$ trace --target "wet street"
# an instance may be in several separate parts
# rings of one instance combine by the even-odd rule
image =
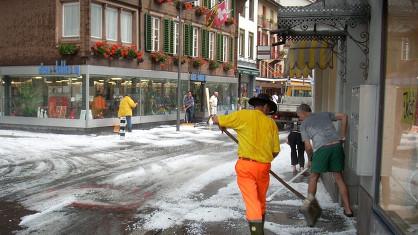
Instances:
[[[122,140],[116,135],[73,135],[47,134],[5,130],[0,130],[0,220],[0,234],[201,234],[248,234],[248,229],[244,217],[245,212],[240,194],[236,184],[234,168],[236,157],[236,145],[217,129],[183,127],[182,132],[176,132],[174,126],[162,126],[148,130],[135,130]],[[331,233],[356,234],[355,220],[345,218],[339,205],[332,202],[322,185],[319,185],[318,198],[323,210],[323,215],[315,228],[306,227],[302,215],[297,211],[302,202],[284,188],[268,204],[266,234],[316,234]],[[281,153],[273,163],[272,169],[286,180],[292,178],[289,148],[284,142]],[[307,186],[306,178],[302,177],[291,185],[305,194]],[[281,185],[272,178],[268,195],[280,189]],[[286,137],[284,132],[280,138]]]

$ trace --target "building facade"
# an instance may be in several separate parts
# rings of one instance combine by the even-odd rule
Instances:
[[[235,110],[238,85],[238,80],[235,76],[236,63],[235,52],[236,48],[237,20],[236,5],[243,5],[238,1],[226,1],[230,20],[219,28],[207,27],[205,13],[217,3],[213,1],[196,1],[186,6],[169,1],[107,0],[89,1],[85,0],[73,1],[49,0],[45,1],[16,1],[12,3],[0,2],[1,7],[9,10],[0,16],[2,23],[0,45],[3,51],[0,57],[0,123],[7,125],[26,125],[79,128],[90,128],[113,125],[118,122],[117,113],[120,98],[125,95],[131,95],[139,106],[133,110],[133,124],[176,120],[176,96],[178,71],[178,64],[181,64],[181,97],[190,89],[195,95],[197,117],[206,115],[204,107],[205,99],[204,89],[208,87],[210,92],[218,91],[220,95],[220,111]],[[179,37],[178,14],[178,7],[183,7],[182,19],[183,23],[182,37]],[[182,43],[183,51],[181,61],[177,62],[178,43]],[[27,16],[33,20],[27,21]]]
[[[256,60],[257,31],[258,11],[258,0],[249,0],[245,2],[244,7],[242,11],[239,15],[239,19],[238,44],[238,48],[237,52],[238,64],[237,63],[238,71],[238,77],[239,83],[238,92],[241,102],[241,106],[246,104],[245,100],[255,95],[255,78],[259,75],[259,71],[257,67]]]
[[[271,31],[277,29],[277,23],[278,17],[277,12],[280,5],[276,1],[270,0],[259,0],[258,9],[258,19],[257,24],[258,28],[257,37],[257,46],[271,46],[271,57],[268,59],[261,59],[257,61],[257,63],[260,74],[256,79],[256,90],[260,92],[267,93],[271,95],[275,94],[280,95],[284,92],[283,87],[283,83],[276,80],[279,78],[283,78],[284,66],[284,51],[283,45],[274,46],[274,44],[278,42],[276,35],[271,33]]]

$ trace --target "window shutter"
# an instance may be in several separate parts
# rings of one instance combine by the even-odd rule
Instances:
[[[190,48],[189,47],[189,39],[190,41],[189,34],[189,25],[186,25],[185,23],[184,28],[184,52],[183,54],[187,56],[191,55],[189,53]]]
[[[170,24],[170,20],[166,19],[163,19],[164,30],[164,34],[163,51],[166,53],[170,53]]]
[[[231,0],[231,4],[230,13],[233,18],[235,15],[235,0]]]
[[[174,32],[175,34],[174,29],[175,22],[174,21],[170,21],[170,44],[169,53],[173,54],[174,52],[174,48],[176,41],[175,43],[174,36],[175,38]]]
[[[222,60],[221,49],[221,43],[222,37],[221,39],[221,34],[217,34],[216,37],[216,59],[217,61],[221,61]]]
[[[233,58],[234,60],[233,55],[234,48],[233,43],[233,37],[230,37],[229,40],[229,48],[228,46],[229,52],[229,61],[232,62],[233,62]]]
[[[145,15],[145,50],[147,51],[151,51],[152,49],[152,19],[150,15],[146,14]]]
[[[206,30],[202,29],[202,57],[208,59],[209,57],[209,32]]]
[[[194,41],[193,36],[193,28],[190,24],[189,27],[189,34],[188,38],[189,38],[188,44],[189,52],[188,52],[191,57],[193,54],[193,39]]]

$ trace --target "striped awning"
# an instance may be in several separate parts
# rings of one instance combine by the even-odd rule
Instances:
[[[289,77],[308,77],[311,73],[312,69],[320,69],[333,68],[333,46],[331,43],[324,41],[311,41],[303,40],[301,41],[297,41],[292,43],[289,49],[287,63],[285,68],[288,72]]]

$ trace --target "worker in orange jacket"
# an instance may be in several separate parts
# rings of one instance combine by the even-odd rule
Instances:
[[[250,99],[249,104],[254,106],[254,110],[240,110],[227,115],[213,116],[213,122],[219,125],[220,129],[231,128],[237,132],[239,145],[238,148],[238,160],[235,167],[237,175],[237,182],[246,206],[246,218],[249,223],[251,235],[260,235],[264,234],[264,227],[266,203],[266,195],[269,184],[269,173],[271,166],[271,161],[276,157],[280,150],[280,144],[277,125],[268,115],[277,112],[277,106],[269,95],[265,94],[261,94]]]

